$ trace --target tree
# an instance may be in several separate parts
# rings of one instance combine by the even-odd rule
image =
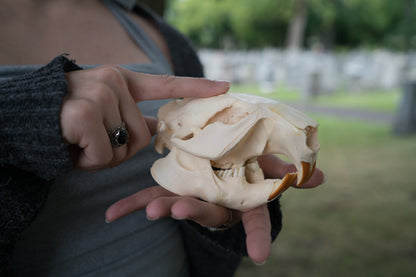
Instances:
[[[403,50],[407,44],[414,48],[416,47],[416,24],[407,24],[405,18],[409,16],[402,13],[405,6],[406,14],[416,14],[416,9],[413,0],[373,0],[369,1],[357,0],[215,0],[171,0],[167,18],[171,23],[192,39],[195,44],[200,47],[223,47],[225,41],[232,41],[235,48],[258,48],[268,46],[283,47],[287,45],[299,47],[306,47],[318,42],[327,48],[336,47],[348,48],[365,46],[370,47],[389,47],[393,49]],[[413,5],[405,4],[410,1]]]
[[[277,46],[284,46],[286,39],[287,26],[292,14],[292,8],[294,0],[259,0],[255,1],[249,0],[242,0],[238,1],[234,0],[228,0],[228,6],[231,12],[230,11],[231,28],[234,39],[237,41],[236,45],[250,48],[254,47]]]
[[[224,6],[225,5],[224,1],[215,0],[203,1],[188,0],[186,1],[175,1],[171,3],[170,10],[166,15],[167,20],[169,21],[190,38],[196,45],[206,47],[212,47],[216,48],[220,47],[223,39],[227,34],[229,28],[227,11]]]
[[[416,79],[409,78],[408,71],[410,71],[410,56],[408,56],[405,68],[403,73],[402,96],[401,100],[396,116],[395,124],[393,129],[396,134],[405,134],[416,133]],[[405,22],[403,46],[406,51],[409,51],[411,47],[411,40],[413,36],[416,32],[411,31],[414,27],[415,13],[413,12],[415,8],[416,4],[413,0],[406,0],[403,4],[404,23]]]
[[[298,49],[302,48],[305,34],[305,28],[307,19],[308,9],[308,0],[299,0],[294,2],[294,11],[290,20],[289,25],[287,44],[288,49]]]
[[[278,46],[284,44],[287,22],[290,16],[290,8],[292,0],[261,0],[257,1],[247,0],[209,0],[205,1],[191,0],[185,0],[181,1],[174,1],[167,16],[167,20],[192,39],[195,44],[201,47],[219,47],[223,46],[225,40],[232,40],[236,47],[242,48],[251,47],[262,47],[270,45]]]

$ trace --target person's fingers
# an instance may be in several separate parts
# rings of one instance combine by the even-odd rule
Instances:
[[[109,132],[111,133],[115,128],[119,128],[124,120],[123,114],[126,111],[120,112],[122,107],[120,102],[120,98],[113,90],[110,86],[104,85],[100,85],[96,90],[90,90],[84,95],[89,97],[89,99],[94,99],[94,104],[97,105],[97,109],[102,112],[103,119],[103,123],[107,132],[107,139],[111,141],[109,137]],[[127,158],[127,154],[129,150],[128,144],[117,147],[112,146],[113,156],[111,162],[107,166],[109,167],[116,166]],[[132,124],[126,123],[125,121],[125,128],[130,130]],[[85,130],[85,134],[89,134],[90,130]]]
[[[151,201],[160,197],[171,196],[176,195],[159,186],[155,186],[147,188],[136,193],[126,197],[116,202],[109,207],[105,213],[105,217],[107,222],[111,222],[116,220],[122,217],[132,213],[138,210],[144,209]]]
[[[137,73],[115,66],[102,66],[97,68],[67,73],[66,77],[68,82],[69,90],[68,97],[64,100],[61,116],[61,125],[64,139],[68,142],[68,146],[78,168],[93,171],[117,165],[132,156],[150,143],[151,136],[156,133],[156,119],[144,118],[135,102],[144,100],[187,97],[206,97],[224,93],[229,89],[229,82],[220,82],[199,78],[165,76]],[[123,121],[129,134],[128,144],[121,147],[112,147],[108,134],[113,128],[120,126]]]
[[[131,157],[141,149],[148,145],[150,143],[151,137],[150,132],[140,110],[137,106],[130,93],[127,81],[121,70],[128,71],[115,66],[102,66],[93,71],[94,78],[97,78],[99,84],[98,87],[109,87],[109,93],[108,102],[117,103],[118,107],[112,107],[112,110],[104,105],[100,105],[105,109],[102,110],[105,116],[110,116],[114,121],[118,118],[120,122],[123,121],[129,134],[129,139],[126,145],[127,149],[123,146],[126,152],[124,158],[115,160],[115,165]],[[117,99],[112,101],[111,96]],[[117,116],[112,114],[117,111]],[[120,151],[116,147],[114,151]],[[99,97],[94,97],[94,99],[99,99]],[[101,93],[104,91],[101,88]]]
[[[178,196],[158,186],[154,186],[143,190],[120,200],[111,205],[107,210],[105,216],[107,222],[111,222],[138,210],[145,209],[149,219],[153,220],[163,217],[171,216],[176,219],[183,220],[183,219],[192,220],[203,226],[210,227],[214,227],[222,225],[230,220],[230,213],[226,208],[190,197],[184,197]],[[240,212],[236,211],[232,211],[233,213],[232,217],[233,222],[240,221]]]
[[[152,137],[154,135],[157,133],[157,126],[158,122],[157,118],[150,116],[144,116],[144,118],[146,122],[148,128]]]
[[[151,133],[149,129],[146,121],[140,110],[137,105],[134,101],[129,92],[126,84],[121,84],[118,88],[119,99],[120,103],[120,115],[122,119],[125,123],[127,129],[129,133],[129,139],[127,145],[128,152],[125,158],[127,159],[131,157],[150,143],[151,139]]]
[[[189,97],[207,97],[226,93],[230,87],[230,83],[225,81],[216,81],[203,78],[182,77],[166,75],[156,75],[141,73],[137,73],[120,68],[120,70],[125,77],[127,81],[130,92],[134,100],[138,102],[145,100],[165,99],[169,99]]]
[[[274,155],[265,155],[258,158],[259,164],[263,171],[266,178],[276,179],[280,179],[284,177],[288,173],[298,171],[293,163],[289,163],[285,161]],[[326,177],[324,173],[320,168],[316,168],[310,179],[299,187],[296,186],[296,182],[292,185],[297,188],[312,188],[317,186],[325,182]]]
[[[267,205],[263,205],[261,206],[246,212],[242,213],[241,218],[245,231],[246,235],[246,239],[247,251],[250,258],[257,264],[263,264],[266,260],[270,254],[271,246],[271,225]]]
[[[149,219],[157,219],[163,217],[170,216],[175,219],[180,220],[191,220],[196,222],[202,226],[208,227],[215,226],[220,226],[229,220],[230,214],[226,209],[194,198],[176,196],[178,197],[164,197],[153,200],[145,209]]]
[[[229,222],[231,216],[233,221],[229,224],[231,225],[235,222],[240,220],[240,212],[230,210],[232,214],[230,215],[229,209],[210,203],[203,201],[190,197],[183,197],[172,205],[171,212],[172,217],[176,219],[184,219],[191,220],[197,223],[202,226],[209,227],[217,227]]]
[[[172,214],[171,209],[174,204],[181,199],[181,196],[167,196],[165,197],[160,197],[150,202],[146,207],[146,213],[149,220],[155,220],[164,217],[168,217],[172,216]]]
[[[75,162],[77,166],[89,170],[93,170],[101,165],[111,162],[113,158],[113,153],[107,132],[103,124],[95,124],[95,122],[99,122],[103,120],[100,114],[95,111],[96,106],[87,101],[80,99],[73,100],[67,100],[61,111],[61,123],[63,136],[68,144],[77,145],[81,150]]]
[[[119,106],[120,100],[119,96],[112,86],[104,82],[96,82],[103,70],[89,70],[72,72],[67,74],[68,85],[70,90],[62,106],[61,119],[61,125],[63,130],[64,138],[72,136],[76,133],[79,136],[78,143],[81,139],[89,144],[84,143],[87,147],[77,144],[78,148],[76,160],[76,166],[81,169],[92,170],[113,166],[118,164],[126,158],[127,150],[127,146],[116,147],[112,147],[108,132],[122,124],[122,120]],[[68,110],[67,103],[72,103],[72,113],[64,112]],[[103,143],[104,139],[108,141],[103,149]],[[72,145],[70,149],[76,149]],[[107,158],[102,158],[104,154]],[[100,128],[100,132],[96,131]],[[105,133],[101,130],[104,129]]]
[[[263,171],[266,178],[277,179],[277,178],[281,179],[282,178],[289,172],[296,172],[296,167],[292,164],[285,161],[274,155],[266,155],[258,157],[258,162]]]
[[[321,169],[317,168],[316,168],[313,173],[309,180],[305,183],[298,187],[294,184],[295,187],[298,188],[313,188],[325,183],[326,181],[326,176],[324,172]]]

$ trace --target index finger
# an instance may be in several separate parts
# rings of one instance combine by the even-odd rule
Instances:
[[[137,102],[145,100],[167,99],[193,97],[208,97],[226,93],[230,87],[230,83],[226,81],[216,81],[203,78],[183,77],[164,75],[156,75],[144,73],[137,73],[124,69],[120,69],[127,82],[129,90],[134,100]]]

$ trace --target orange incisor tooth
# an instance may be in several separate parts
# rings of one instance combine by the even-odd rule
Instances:
[[[295,181],[297,177],[297,173],[289,173],[285,175],[285,176],[277,189],[271,193],[268,199],[268,201],[272,201],[273,200],[286,190],[286,189],[290,187],[291,184]]]
[[[312,167],[312,170],[311,171],[308,179],[312,177],[313,174],[316,167],[316,163],[315,161]]]
[[[302,174],[300,182],[297,185],[298,187],[305,183],[309,180],[312,175],[314,171],[316,166],[316,161],[311,168],[311,164],[307,162],[301,161],[302,167]]]

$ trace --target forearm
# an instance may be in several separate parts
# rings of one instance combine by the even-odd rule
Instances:
[[[59,56],[48,64],[37,71],[0,82],[0,166],[5,167],[14,167],[31,172],[44,179],[50,180],[72,167],[72,163],[66,146],[62,138],[60,126],[60,113],[62,101],[68,90],[65,73],[71,71],[81,69],[63,56]]]

